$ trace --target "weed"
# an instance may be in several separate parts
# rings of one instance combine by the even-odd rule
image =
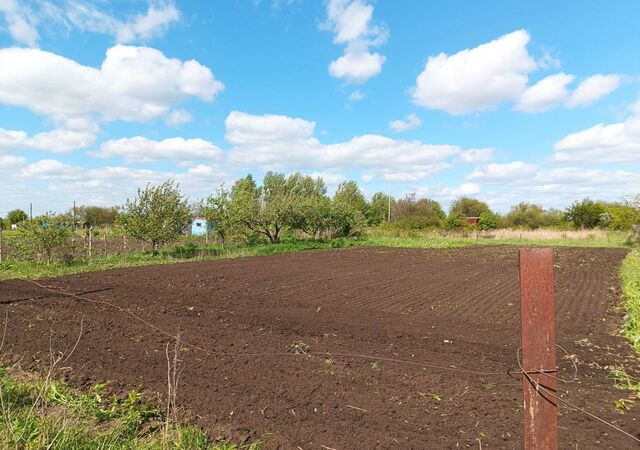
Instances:
[[[292,348],[296,354],[308,354],[310,347],[309,345],[301,341],[298,341],[291,344],[290,343],[290,348]]]

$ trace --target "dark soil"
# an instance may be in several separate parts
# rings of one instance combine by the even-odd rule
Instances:
[[[88,292],[86,298],[111,302],[170,334],[182,335],[181,374],[177,396],[180,406],[194,413],[194,421],[210,431],[211,436],[244,441],[265,438],[268,448],[302,449],[445,448],[522,448],[522,380],[505,372],[517,367],[516,353],[520,343],[520,317],[517,250],[509,246],[438,250],[356,248],[116,270],[50,279],[42,283],[74,292]],[[0,282],[0,313],[9,317],[3,356],[29,369],[40,369],[48,363],[50,350],[68,352],[75,344],[83,321],[81,340],[62,370],[79,387],[108,379],[115,390],[142,389],[149,392],[166,392],[168,336],[114,307],[53,294],[23,280]],[[562,397],[637,435],[640,403],[622,415],[613,402],[631,394],[614,388],[606,367],[621,363],[633,374],[639,365],[628,342],[615,335],[621,324],[619,268],[625,249],[565,249],[555,249],[555,279],[557,340],[578,362],[578,379],[573,384],[559,384]],[[632,440],[596,421],[560,405],[559,448],[635,448]],[[386,358],[499,374],[482,375],[390,361]],[[569,376],[571,366],[559,351],[560,376]]]

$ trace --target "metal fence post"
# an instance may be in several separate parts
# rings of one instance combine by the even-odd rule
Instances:
[[[537,388],[537,383],[555,394],[557,393],[555,342],[554,297],[553,288],[553,251],[549,248],[529,248],[519,250],[522,336],[522,368],[530,377],[523,375],[524,415],[524,450],[557,450],[557,404],[554,397]]]

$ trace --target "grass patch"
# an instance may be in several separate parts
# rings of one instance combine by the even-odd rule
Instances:
[[[640,249],[635,249],[629,253],[623,262],[621,269],[621,273],[624,307],[626,312],[623,329],[623,333],[633,344],[635,351],[640,355]]]
[[[223,442],[211,442],[203,431],[192,426],[166,422],[161,413],[149,403],[144,402],[141,394],[133,390],[126,398],[106,397],[104,393],[105,385],[99,384],[83,394],[58,381],[48,381],[0,368],[0,392],[3,418],[0,422],[0,448],[68,450],[87,449],[131,450],[135,449],[160,450],[232,450],[241,449],[254,450],[259,448],[259,442],[243,447]]]
[[[359,239],[341,238],[330,240],[290,240],[276,244],[243,245],[239,244],[197,244],[188,241],[162,250],[156,256],[148,252],[123,255],[119,254],[108,256],[80,259],[66,262],[56,261],[48,265],[44,263],[12,261],[0,264],[0,281],[17,278],[35,279],[66,275],[76,273],[159,264],[168,264],[189,261],[222,259],[310,250],[348,247],[352,245],[413,248],[438,248],[443,249],[485,245],[510,245],[527,246],[536,245],[570,247],[624,247],[626,233],[601,231],[592,233],[564,232],[549,233],[515,232],[505,233],[498,230],[493,234],[478,234],[441,236],[436,233],[405,232],[401,233],[382,232],[373,228],[367,236]]]

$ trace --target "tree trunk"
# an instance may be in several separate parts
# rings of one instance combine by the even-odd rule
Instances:
[[[157,241],[152,241],[152,253],[155,257],[158,253],[158,250],[159,244]]]

